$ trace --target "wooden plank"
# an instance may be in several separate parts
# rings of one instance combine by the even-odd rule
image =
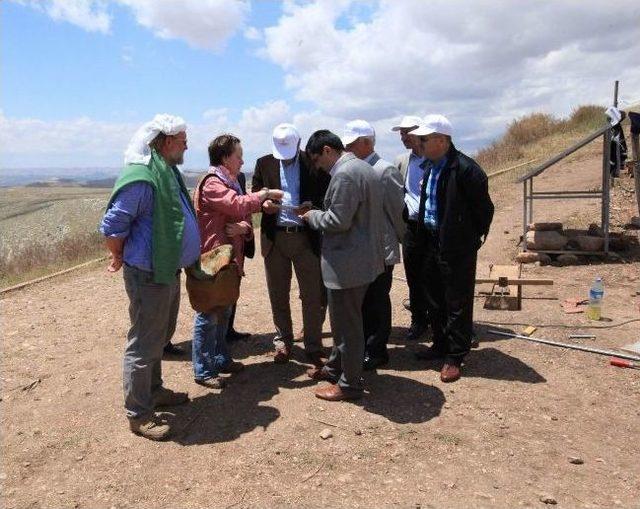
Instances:
[[[550,286],[554,284],[554,281],[551,279],[522,279],[518,278],[514,279],[509,278],[509,284],[515,286],[529,285],[540,286]],[[499,283],[497,278],[476,278],[476,284],[491,284],[493,285]]]

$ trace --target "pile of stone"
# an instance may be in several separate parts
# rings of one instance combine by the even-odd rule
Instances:
[[[522,263],[535,263],[539,265],[547,265],[551,264],[563,266],[568,265],[575,265],[586,261],[583,257],[573,253],[549,254],[537,251],[569,251],[598,253],[604,251],[604,235],[602,229],[595,224],[590,225],[588,231],[578,232],[574,231],[568,232],[564,231],[562,222],[540,222],[529,224],[525,239],[527,251],[519,253],[516,257],[516,261]],[[628,246],[626,240],[623,235],[610,235],[610,249],[614,251],[625,250]]]

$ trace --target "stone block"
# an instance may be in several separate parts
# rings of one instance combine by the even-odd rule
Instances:
[[[527,249],[536,250],[562,250],[566,246],[568,239],[557,231],[537,230],[528,231],[526,235],[526,241]]]
[[[561,231],[563,228],[563,224],[558,222],[538,222],[536,223],[532,223],[528,224],[528,231]]]
[[[563,254],[556,257],[556,261],[559,266],[566,266],[577,265],[580,263],[580,259],[578,256],[571,254]]]
[[[595,236],[585,235],[576,236],[576,240],[579,246],[579,249],[583,251],[588,251],[595,252],[603,250],[604,244],[604,238]]]

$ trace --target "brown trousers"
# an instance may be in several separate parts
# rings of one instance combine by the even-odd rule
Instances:
[[[264,259],[268,289],[274,324],[277,331],[276,340],[282,342],[290,348],[293,342],[293,328],[291,315],[290,296],[292,268],[295,272],[300,291],[300,296],[302,303],[302,313],[304,333],[304,343],[306,352],[311,353],[320,351],[322,347],[321,335],[324,318],[323,306],[324,300],[322,294],[325,291],[322,282],[319,257],[313,253],[307,233],[303,232],[291,232],[277,231],[272,249]]]

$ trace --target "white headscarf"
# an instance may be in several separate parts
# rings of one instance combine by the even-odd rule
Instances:
[[[125,152],[124,161],[125,165],[136,163],[148,164],[151,156],[151,150],[148,144],[161,132],[167,135],[175,135],[186,130],[187,127],[185,121],[180,117],[167,114],[157,114],[151,121],[146,123],[139,128],[132,138]]]

